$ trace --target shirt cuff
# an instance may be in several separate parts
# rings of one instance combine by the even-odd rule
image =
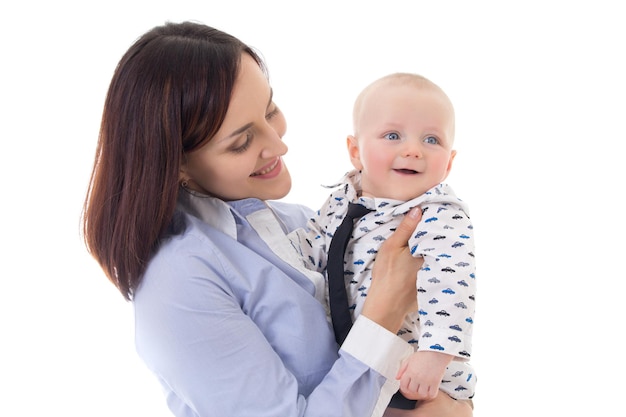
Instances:
[[[361,315],[355,321],[347,337],[340,348],[345,351],[385,377],[389,380],[394,381],[402,361],[410,356],[415,351],[408,343],[396,335],[366,317]]]
[[[361,315],[357,317],[347,337],[340,348],[371,368],[386,378],[379,397],[372,417],[382,415],[393,395],[399,388],[399,381],[395,378],[403,360],[409,357],[414,351],[413,347],[404,340],[366,317]]]

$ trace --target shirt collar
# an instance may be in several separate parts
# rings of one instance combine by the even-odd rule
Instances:
[[[379,198],[359,196],[362,190],[361,183],[361,173],[357,170],[352,170],[345,174],[339,183],[331,187],[337,188],[341,186],[346,198],[350,201],[358,203],[363,205],[367,208],[381,214],[401,215],[406,213],[416,206],[433,201],[456,204],[467,213],[470,213],[467,204],[458,198],[452,189],[448,184],[442,183],[436,185],[423,194],[407,201],[396,200],[387,198]]]
[[[343,186],[346,197],[351,201],[362,205],[371,210],[382,212],[382,211],[389,212],[389,209],[393,208],[392,213],[404,214],[408,211],[415,205],[414,203],[386,198],[380,198],[359,196],[362,190],[361,183],[361,173],[357,170],[352,170],[345,174],[339,183],[333,187]]]
[[[230,236],[235,239],[237,238],[237,231],[236,222],[230,207],[227,203],[220,199],[215,197],[209,196],[184,188],[180,190],[178,198],[178,205],[185,211],[189,213],[218,230]]]

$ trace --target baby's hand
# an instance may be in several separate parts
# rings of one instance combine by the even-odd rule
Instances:
[[[440,384],[447,366],[453,358],[451,355],[430,351],[419,351],[412,354],[402,365],[396,377],[400,382],[400,390],[405,397],[415,400],[433,400],[437,395]]]

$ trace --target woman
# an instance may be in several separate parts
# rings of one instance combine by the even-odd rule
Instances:
[[[405,242],[418,221],[418,212],[408,218],[381,251],[374,273],[375,280],[362,313],[339,352],[321,304],[315,297],[321,277],[299,270],[285,233],[304,225],[311,212],[302,207],[271,201],[286,196],[292,183],[281,157],[288,151],[282,140],[287,123],[274,102],[264,66],[257,54],[234,37],[207,26],[187,22],[156,27],[138,39],[123,56],[115,72],[107,95],[93,173],[84,211],[84,235],[89,250],[124,297],[134,303],[137,352],[159,380],[166,393],[168,406],[176,416],[380,416],[397,385],[389,384],[410,349],[395,335],[405,314],[415,307],[415,271],[419,266],[410,256]],[[432,403],[423,404],[422,410],[449,408],[451,417],[460,405],[442,394]],[[421,415],[419,406],[411,415]]]

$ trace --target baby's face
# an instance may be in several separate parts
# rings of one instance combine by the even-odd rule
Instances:
[[[452,149],[454,134],[454,111],[447,97],[434,87],[419,86],[408,83],[400,84],[388,83],[373,89],[364,99],[359,113],[355,118],[355,137],[350,137],[348,146],[353,165],[362,172],[363,196],[408,200],[416,197],[443,181],[448,176],[455,153]]]

